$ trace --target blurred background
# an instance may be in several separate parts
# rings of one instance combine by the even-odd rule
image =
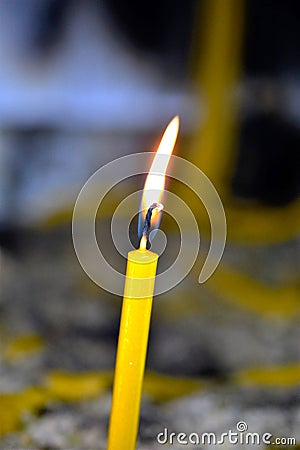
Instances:
[[[195,268],[179,286],[155,300],[145,381],[138,448],[142,450],[160,448],[154,437],[165,427],[177,432],[223,432],[234,428],[239,419],[248,422],[249,431],[294,437],[300,441],[300,354],[299,339],[300,265],[299,154],[300,134],[299,31],[300,7],[298,0],[184,0],[165,0],[158,4],[116,0],[0,0],[0,337],[0,448],[76,448],[105,448],[121,301],[93,284],[80,267],[72,246],[71,221],[73,206],[82,185],[95,170],[118,157],[137,152],[154,151],[168,121],[178,113],[182,131],[174,153],[194,163],[213,181],[224,204],[228,225],[228,242],[220,266],[207,284],[199,286],[196,279],[209,247],[210,229],[205,210],[186,186],[170,181],[168,187],[188,204],[198,220],[202,239],[201,253]],[[97,225],[100,237],[109,232],[111,214],[123,198],[143,186],[144,177],[136,177],[109,194],[99,210]],[[162,223],[173,251],[178,243],[178,229],[167,216]],[[170,265],[176,256],[169,250],[161,261],[161,268]],[[125,260],[117,254],[112,257],[116,265],[125,269]],[[102,242],[108,254],[112,243]]]

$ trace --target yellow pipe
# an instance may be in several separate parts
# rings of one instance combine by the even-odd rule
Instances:
[[[230,169],[234,162],[234,150],[237,131],[237,105],[235,92],[241,69],[241,47],[243,34],[244,0],[204,0],[202,11],[202,19],[200,24],[201,32],[201,44],[197,51],[197,59],[200,63],[196,69],[195,77],[198,86],[204,97],[204,121],[203,126],[199,126],[192,142],[189,159],[197,165],[209,177],[221,194],[228,193]],[[196,57],[195,50],[192,56]]]

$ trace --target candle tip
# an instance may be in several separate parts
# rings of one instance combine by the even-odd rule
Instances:
[[[140,241],[140,245],[139,250],[143,250],[143,251],[147,249],[147,237],[143,235]]]

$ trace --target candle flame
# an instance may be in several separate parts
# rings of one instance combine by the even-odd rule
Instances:
[[[139,220],[139,235],[140,235],[148,208],[154,203],[161,203],[165,185],[165,175],[177,138],[179,127],[179,117],[175,116],[168,125],[162,137],[146,179],[141,202],[141,210]],[[151,221],[154,228],[158,227],[161,215],[160,210],[153,210],[153,213]]]

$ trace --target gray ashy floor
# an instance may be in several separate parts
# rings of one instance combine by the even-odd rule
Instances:
[[[248,432],[270,433],[275,437],[291,437],[300,440],[300,373],[296,367],[299,356],[299,316],[275,318],[238,307],[216,291],[203,287],[200,294],[192,273],[180,286],[155,300],[147,366],[148,370],[180,379],[190,377],[200,381],[199,389],[177,395],[174,384],[174,393],[159,401],[159,394],[152,396],[147,392],[142,403],[140,433],[138,449],[145,450],[164,448],[176,449],[187,448],[208,448],[213,445],[181,444],[177,442],[161,444],[157,441],[157,435],[167,429],[169,433],[184,433],[193,440],[191,433],[215,433],[219,438],[223,432],[236,432],[237,423],[243,421],[248,425]],[[1,333],[0,394],[14,394],[25,390],[29,386],[41,386],[46,376],[53,371],[64,371],[68,373],[91,373],[112,370],[114,363],[120,306],[120,300],[102,291],[87,278],[78,263],[71,244],[70,229],[68,225],[41,231],[31,231],[19,235],[17,248],[12,252],[3,252],[1,256],[1,308],[0,329]],[[0,449],[105,449],[110,403],[110,387],[89,398],[74,402],[48,401],[33,414],[23,412],[17,429],[1,437]],[[274,254],[281,257],[281,265],[295,264],[298,257],[296,242],[289,242],[274,249],[254,249],[246,255],[245,250],[228,245],[222,264],[242,269],[251,268],[253,276],[257,271],[266,281],[279,263]],[[38,352],[26,352],[22,355],[8,355],[8,350],[17,336],[39,335],[45,344]],[[251,371],[274,365],[278,368],[270,384],[260,376],[251,378]],[[221,447],[242,449],[250,447],[240,442],[242,433],[238,433],[239,443],[233,444],[226,440]],[[168,381],[162,377],[155,384],[156,392],[169,390]],[[254,261],[269,261],[269,268],[264,272],[255,266]],[[0,413],[7,417],[12,413],[9,409]]]

